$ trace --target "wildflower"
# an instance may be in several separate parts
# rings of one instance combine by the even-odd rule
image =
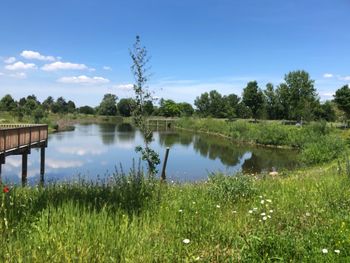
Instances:
[[[261,196],[259,196],[261,200],[262,198],[264,197],[260,195]]]
[[[193,200],[192,204],[196,204],[195,200],[194,202]]]
[[[265,203],[265,200],[261,200],[260,203],[263,204]]]
[[[273,210],[269,210],[270,213],[273,213]]]
[[[271,216],[269,215],[266,217],[271,218]]]
[[[253,210],[251,210],[247,211],[251,214],[253,213]]]
[[[3,189],[3,193],[8,193],[10,190],[8,186],[5,186]]]
[[[220,208],[220,205],[216,205],[216,208]]]
[[[267,217],[265,216],[262,218],[265,222],[267,219]]]
[[[310,215],[311,217],[311,215],[308,211],[305,215],[309,217]]]
[[[324,248],[323,250],[322,248],[322,253],[325,254],[329,253],[328,252],[328,249]]]
[[[340,250],[336,249],[333,251],[337,254],[341,253],[340,252]]]
[[[190,240],[188,239],[184,239],[183,242],[185,244],[189,244],[190,242]]]
[[[182,213],[184,211],[181,209],[179,209],[179,212]]]
[[[199,261],[200,260],[200,256],[199,256],[195,258],[195,261]]]
[[[272,203],[272,200],[270,199],[266,199],[267,202]]]
[[[267,214],[265,213],[261,213],[261,216],[265,216]]]
[[[253,208],[254,211],[257,211],[257,208]]]
[[[234,213],[234,214],[238,212],[235,210],[231,212]]]

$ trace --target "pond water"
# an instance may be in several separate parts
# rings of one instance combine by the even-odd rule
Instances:
[[[223,138],[175,130],[155,131],[152,147],[159,155],[163,161],[166,147],[170,147],[167,171],[167,179],[177,181],[195,181],[206,180],[210,172],[220,171],[231,174],[240,171],[252,173],[294,168],[297,164],[297,155],[296,151],[251,146],[243,144],[237,144]],[[129,124],[100,124],[76,125],[74,131],[49,134],[48,148],[46,150],[46,163],[45,182],[62,181],[77,179],[81,177],[87,180],[94,180],[108,176],[114,173],[116,168],[122,166],[124,171],[128,171],[133,165],[133,158],[138,164],[139,156],[134,150],[135,146],[143,144],[141,133]],[[5,182],[17,183],[21,182],[21,156],[10,156],[6,158],[6,163],[3,167],[2,177]],[[28,184],[34,184],[38,182],[40,177],[40,154],[39,150],[34,149],[28,157]],[[161,165],[157,168],[161,170]]]

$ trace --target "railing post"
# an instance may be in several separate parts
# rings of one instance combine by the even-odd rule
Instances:
[[[26,152],[22,154],[22,185],[26,185],[27,179],[27,169],[28,157],[28,153]]]
[[[161,180],[166,180],[166,168],[168,157],[169,152],[170,148],[168,147],[167,146],[164,160],[163,165],[161,176]]]

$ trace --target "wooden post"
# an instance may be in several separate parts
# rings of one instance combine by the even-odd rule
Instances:
[[[22,154],[22,185],[25,185],[27,181],[27,168],[28,158],[28,154],[27,152]]]
[[[43,145],[41,148],[41,155],[40,170],[40,174],[43,175],[44,175],[45,171],[45,148]]]
[[[163,165],[161,176],[161,180],[166,180],[166,172],[165,174],[166,168],[168,157],[169,152],[170,148],[168,147],[167,146],[164,160]]]

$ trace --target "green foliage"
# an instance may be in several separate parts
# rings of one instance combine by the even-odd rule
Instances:
[[[160,106],[158,110],[158,114],[161,116],[170,117],[176,117],[180,116],[181,112],[180,106],[175,102],[172,100],[167,100],[161,99],[160,104]]]
[[[116,100],[117,102],[117,96],[113,94],[105,94],[99,106],[99,113],[100,115],[111,116],[115,116],[117,113]]]
[[[318,139],[312,142],[306,143],[302,148],[301,155],[301,159],[305,164],[312,165],[316,164],[325,163],[340,157],[346,150],[344,141],[338,137],[334,136],[324,136],[319,137]]]
[[[334,102],[336,103],[340,110],[344,111],[348,119],[350,116],[350,90],[349,85],[346,85],[341,88],[337,90],[334,96]]]
[[[91,107],[86,105],[86,106],[79,107],[77,110],[79,113],[86,114],[95,114],[95,112],[94,108]]]
[[[7,94],[0,100],[0,111],[12,111],[16,109],[17,105],[15,101],[12,97],[11,95]]]
[[[264,103],[264,97],[262,91],[260,90],[256,81],[252,81],[247,84],[246,88],[244,88],[243,93],[242,100],[245,105],[250,109],[254,118],[256,119],[262,111]]]
[[[208,189],[209,194],[213,199],[222,202],[235,203],[241,201],[248,200],[256,195],[256,189],[254,186],[253,179],[246,175],[241,174],[237,174],[233,176],[227,176],[221,173],[213,174],[209,177]]]
[[[149,59],[146,48],[141,45],[141,41],[139,36],[136,36],[136,40],[133,46],[133,50],[130,51],[130,55],[132,62],[131,70],[135,79],[135,83],[133,87],[135,95],[135,106],[132,113],[134,122],[139,128],[142,133],[144,137],[144,147],[138,145],[135,150],[141,153],[141,158],[147,162],[148,166],[148,171],[149,175],[154,176],[157,172],[157,166],[160,162],[159,155],[154,150],[150,148],[150,144],[153,140],[153,136],[152,132],[148,126],[145,118],[147,114],[146,108],[149,107],[149,102],[152,102],[152,97],[150,92],[147,87],[147,84],[149,77],[147,65]]]
[[[124,98],[120,100],[117,105],[118,111],[119,112],[121,116],[128,117],[130,117],[132,114],[132,112],[135,107],[135,101],[131,98]]]

